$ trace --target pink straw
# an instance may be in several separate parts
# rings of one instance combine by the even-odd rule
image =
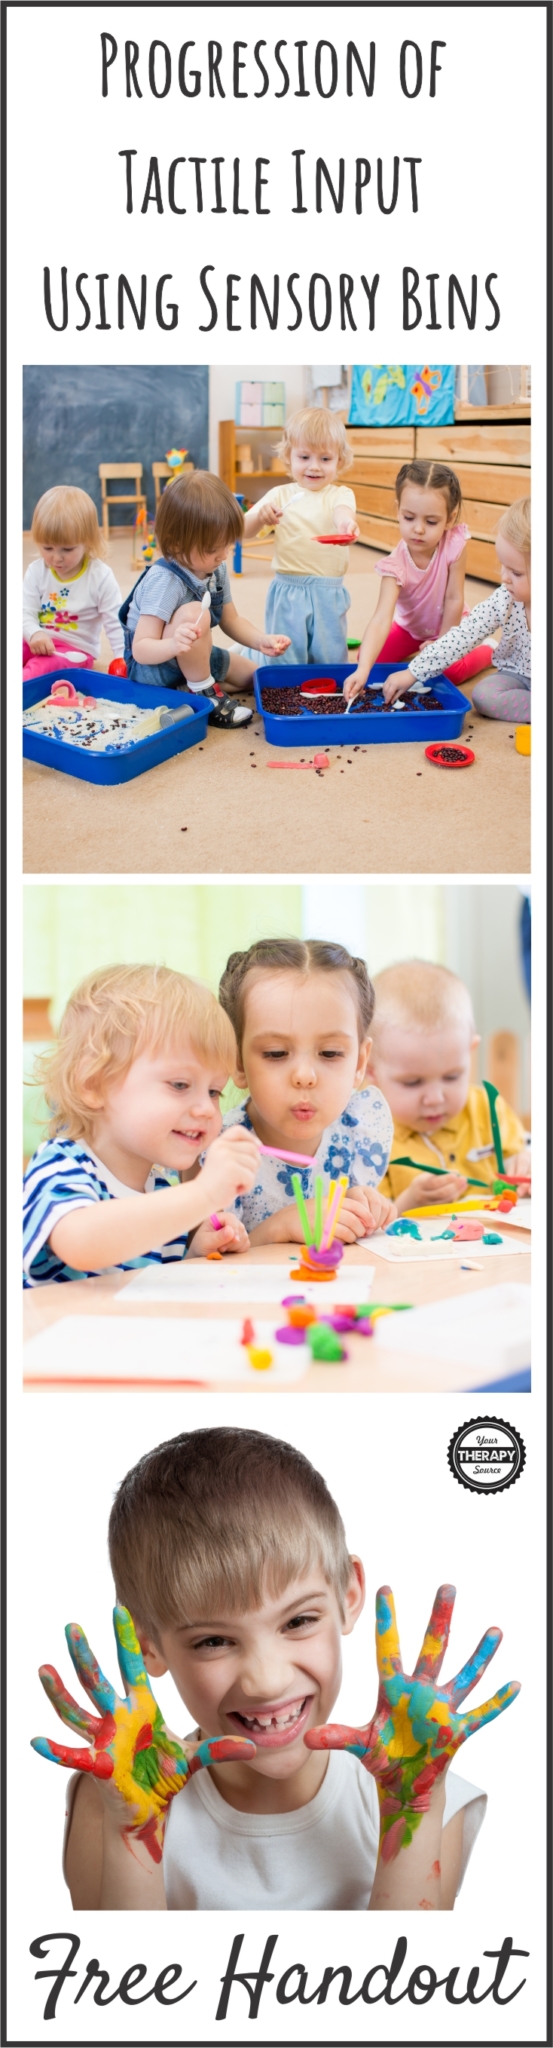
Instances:
[[[220,1221],[216,1214],[210,1214],[209,1220],[213,1228],[217,1231],[223,1230],[224,1226]]]
[[[279,1158],[292,1164],[313,1167],[315,1162],[313,1156],[301,1155],[278,1148],[268,1146],[261,1144],[260,1149],[261,1153],[269,1156]]]

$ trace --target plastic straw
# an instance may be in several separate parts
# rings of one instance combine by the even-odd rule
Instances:
[[[309,1246],[311,1239],[311,1228],[300,1179],[298,1174],[294,1173],[292,1176],[292,1186],[306,1246]]]
[[[321,1175],[317,1175],[315,1183],[315,1222],[314,1239],[316,1248],[320,1250],[323,1232],[323,1180]]]
[[[348,1177],[343,1175],[339,1177],[337,1187],[329,1214],[327,1214],[322,1247],[323,1250],[328,1250],[331,1244],[339,1214],[348,1186]]]
[[[278,1148],[268,1146],[260,1144],[260,1152],[265,1155],[278,1158],[290,1163],[304,1166],[313,1167],[314,1161],[313,1156],[305,1155],[301,1155]]]

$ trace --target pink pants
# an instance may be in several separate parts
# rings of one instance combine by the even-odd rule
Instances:
[[[401,625],[394,623],[378,658],[379,663],[389,663],[398,664],[409,661],[420,649],[421,642],[413,638]],[[479,645],[444,671],[445,675],[457,685],[462,685],[491,665],[492,647],[487,645]]]
[[[74,672],[76,683],[79,672],[93,668],[94,656],[72,646],[69,650],[65,643],[55,640],[54,644],[59,651],[53,656],[33,655],[28,644],[24,639],[23,644],[23,677],[25,681],[50,673],[65,667]],[[77,652],[83,657],[78,661],[72,661],[70,656]]]

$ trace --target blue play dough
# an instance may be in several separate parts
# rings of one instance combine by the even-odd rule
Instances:
[[[408,1235],[420,1241],[421,1241],[421,1233],[416,1222],[406,1218],[399,1218],[386,1228],[385,1235],[400,1236]]]
[[[503,1240],[501,1235],[495,1232],[484,1232],[482,1241],[484,1245],[502,1244]]]

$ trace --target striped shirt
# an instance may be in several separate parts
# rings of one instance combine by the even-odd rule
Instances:
[[[96,1272],[73,1269],[55,1255],[48,1240],[59,1221],[72,1210],[100,1201],[134,1197],[140,1198],[139,1191],[128,1187],[116,1179],[83,1140],[72,1141],[56,1138],[42,1145],[30,1160],[24,1177],[23,1250],[23,1286],[31,1287],[55,1281],[63,1282],[97,1276]],[[183,1234],[167,1244],[142,1256],[116,1262],[115,1266],[101,1270],[128,1270],[154,1262],[163,1263],[182,1259],[186,1253],[189,1235]],[[155,1165],[148,1176],[143,1192],[150,1193],[179,1184],[177,1175]]]

